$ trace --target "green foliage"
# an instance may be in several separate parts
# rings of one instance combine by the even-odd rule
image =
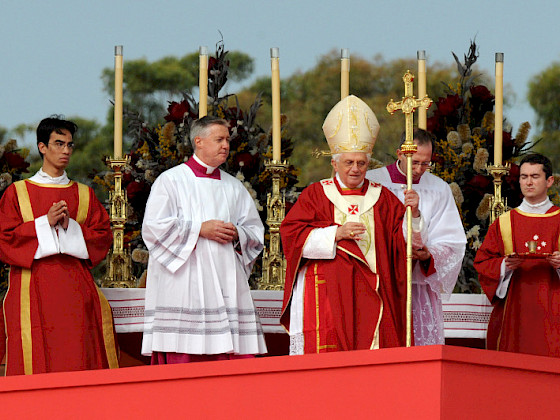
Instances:
[[[535,137],[543,140],[535,147],[535,150],[546,154],[551,160],[555,168],[560,167],[560,93],[560,62],[554,62],[530,81],[528,85],[528,92],[527,97],[530,104],[536,113],[537,119],[537,128],[539,131]]]

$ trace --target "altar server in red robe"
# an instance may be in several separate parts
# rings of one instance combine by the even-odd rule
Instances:
[[[0,259],[10,265],[9,289],[3,303],[4,322],[1,327],[6,338],[6,375],[15,375],[118,367],[114,332],[111,311],[107,301],[97,287],[89,270],[104,258],[112,242],[112,235],[108,215],[91,188],[68,179],[65,171],[74,148],[73,136],[77,128],[76,124],[54,116],[42,120],[37,129],[37,145],[43,160],[42,168],[30,179],[16,182],[7,188],[0,202]]]
[[[280,229],[284,251],[287,259],[286,282],[281,322],[290,332],[290,354],[297,354],[404,346],[406,342],[406,253],[403,232],[403,219],[405,208],[398,198],[381,185],[369,182],[365,177],[372,149],[379,130],[379,125],[373,112],[363,101],[353,95],[336,104],[324,122],[323,129],[332,154],[332,165],[336,173],[334,177],[312,184],[303,191],[283,222]],[[422,224],[418,209],[418,195],[412,191],[406,194],[405,205],[412,205],[415,220],[414,226]]]
[[[560,253],[559,249],[560,233],[560,209],[552,204],[547,193],[554,181],[551,163],[547,157],[538,154],[524,156],[520,165],[520,184],[524,199],[520,206],[501,215],[490,227],[484,241],[475,258],[475,267],[479,274],[479,280],[484,291],[494,306],[489,323],[487,337],[487,349],[560,357]]]

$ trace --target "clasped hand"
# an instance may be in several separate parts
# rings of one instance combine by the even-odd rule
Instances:
[[[59,225],[66,230],[68,228],[69,218],[69,213],[67,203],[63,200],[53,203],[47,214],[47,218],[50,226],[53,227],[58,224]]]
[[[361,235],[366,232],[366,228],[364,224],[355,222],[348,222],[341,226],[338,226],[335,239],[337,242],[343,239],[359,240],[363,237]]]
[[[202,223],[200,231],[200,236],[217,242],[221,244],[224,244],[238,240],[238,233],[236,227],[232,223],[228,223],[218,220],[210,220]]]

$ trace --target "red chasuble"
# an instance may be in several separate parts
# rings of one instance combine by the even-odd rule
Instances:
[[[284,251],[287,259],[287,272],[281,323],[289,329],[289,309],[295,280],[300,269],[307,266],[304,294],[303,332],[305,353],[319,353],[333,351],[365,349],[373,348],[376,334],[380,348],[387,347],[404,346],[406,342],[406,252],[402,229],[404,207],[394,195],[382,186],[377,203],[368,211],[374,212],[374,222],[377,272],[373,273],[355,241],[345,240],[337,242],[336,257],[331,260],[307,260],[302,257],[303,248],[312,229],[334,226],[334,206],[325,194],[322,184],[332,180],[312,184],[302,192],[298,200],[284,220],[280,229]],[[363,189],[352,194],[370,194],[369,183],[366,179]],[[350,192],[342,192],[336,183],[339,192],[342,196]]]
[[[118,367],[111,311],[107,301],[95,284],[89,269],[98,264],[105,256],[112,242],[112,235],[107,213],[90,188],[72,181],[67,185],[38,184],[30,181],[21,181],[9,186],[0,201],[0,258],[11,266],[8,291],[3,304],[4,332],[6,339],[6,374],[11,375]],[[89,255],[89,260],[82,260],[66,254],[58,254],[36,260],[34,258],[38,245],[34,219],[46,214],[53,203],[65,199],[71,217],[80,224]]]
[[[504,214],[490,226],[483,244],[477,253],[474,265],[479,274],[479,280],[484,291],[494,306],[488,327],[487,342],[487,349],[551,356],[560,356],[560,279],[554,268],[544,259],[528,259],[518,268],[514,270],[505,299],[497,298],[496,293],[500,277],[500,267],[504,256],[513,253],[528,253],[528,241],[537,241],[537,253],[545,254],[559,250],[560,228],[560,209],[554,206],[545,214],[530,214],[515,209]]]

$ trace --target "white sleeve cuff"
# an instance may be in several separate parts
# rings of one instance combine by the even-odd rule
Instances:
[[[49,225],[47,214],[35,219],[35,226],[38,243],[38,247],[35,254],[34,259],[39,259],[60,253],[59,252],[59,242],[56,230],[55,228]]]
[[[510,281],[513,274],[513,270],[509,269],[505,266],[505,259],[503,259],[500,270],[500,281],[496,290],[496,296],[499,298],[503,298],[506,296],[509,286]]]
[[[311,231],[303,248],[303,257],[309,259],[334,259],[336,252],[336,233],[338,226],[335,225],[324,228],[317,228]]]
[[[81,259],[88,259],[89,255],[81,227],[74,219],[69,219],[68,228],[65,230],[59,226],[58,233],[60,248],[60,253],[69,255]]]

